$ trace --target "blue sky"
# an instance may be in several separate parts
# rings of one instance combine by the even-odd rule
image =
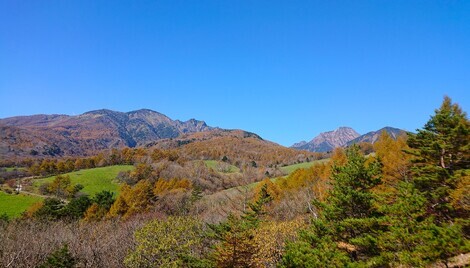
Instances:
[[[470,1],[402,1],[398,0],[348,1],[203,1],[96,1],[0,1],[0,118],[41,113],[78,114],[91,110],[106,108],[121,111],[149,108],[165,114],[174,119],[186,120],[193,118],[204,120],[210,125],[226,128],[239,128],[258,133],[262,137],[284,145],[290,145],[301,140],[309,140],[321,132],[344,126],[352,127],[362,134],[388,125],[411,130],[421,128],[441,102],[444,95],[448,95],[468,112],[470,97]]]

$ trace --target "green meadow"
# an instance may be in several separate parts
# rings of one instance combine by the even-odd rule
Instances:
[[[235,173],[240,172],[240,169],[237,167],[233,165],[230,165],[230,164],[215,160],[205,160],[204,162],[207,167],[211,168],[216,171],[218,171],[218,169],[219,165],[223,165],[224,164],[228,165],[227,168],[227,170],[223,173]]]
[[[97,193],[104,190],[111,191],[117,193],[119,189],[119,184],[115,180],[115,179],[119,172],[132,170],[135,167],[131,165],[118,165],[112,166],[98,168],[88,169],[81,170],[65,174],[63,175],[69,175],[71,180],[72,184],[80,184],[85,187],[80,191],[91,196]],[[42,184],[46,182],[51,182],[54,180],[55,176],[45,178],[41,179],[36,179],[33,184],[34,187],[37,188]]]
[[[0,215],[5,213],[9,218],[14,218],[19,216],[33,204],[42,200],[41,197],[24,194],[8,194],[0,190]]]
[[[287,166],[281,167],[280,169],[288,174],[292,173],[293,172],[298,169],[306,169],[316,164],[323,163],[329,160],[330,159],[323,159],[319,160],[308,162],[301,163]]]

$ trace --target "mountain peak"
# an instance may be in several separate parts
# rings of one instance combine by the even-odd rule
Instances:
[[[347,131],[351,131],[355,132],[355,130],[353,128],[345,126],[341,126],[334,130],[336,132]]]
[[[82,115],[106,115],[116,113],[121,113],[119,112],[108,109],[97,109],[99,110],[94,110],[83,113]]]
[[[290,147],[315,152],[325,152],[330,151],[337,147],[341,147],[345,145],[350,141],[360,136],[360,134],[350,127],[343,126],[334,130],[326,132],[321,133],[309,142],[304,142],[297,143]]]
[[[383,131],[387,132],[393,139],[397,139],[400,135],[405,135],[403,134],[408,133],[404,130],[388,126],[380,129],[376,131],[372,131],[358,137],[348,142],[347,145],[348,146],[353,144],[362,142],[375,143],[378,139]]]
[[[141,109],[140,109],[128,112],[125,114],[154,114],[163,115],[160,113],[150,109],[143,108]]]

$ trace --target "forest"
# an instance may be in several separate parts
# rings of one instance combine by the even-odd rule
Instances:
[[[18,218],[0,213],[0,267],[464,267],[470,265],[470,125],[467,114],[458,104],[446,97],[422,128],[394,139],[384,131],[376,143],[354,145],[323,154],[279,149],[262,145],[254,137],[223,136],[182,147],[166,148],[152,146],[106,150],[89,157],[43,158],[25,158],[12,161],[2,160],[0,172],[1,194],[15,195],[17,185],[21,183],[22,190],[41,196],[40,201],[30,205]],[[112,181],[92,193],[69,173],[108,167],[119,166],[123,167]],[[307,167],[288,171],[283,167],[301,163],[310,163]]]

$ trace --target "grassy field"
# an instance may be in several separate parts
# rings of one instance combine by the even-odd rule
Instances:
[[[218,171],[218,165],[224,163],[216,160],[205,160],[204,162],[206,166],[215,170],[216,171]],[[228,167],[227,172],[223,172],[226,173],[235,173],[240,172],[239,168],[235,166],[228,164],[227,163]]]
[[[12,171],[16,169],[17,170],[19,171],[23,171],[27,170],[23,167],[7,167],[6,169],[5,167],[6,171]]]
[[[0,190],[0,214],[6,213],[9,218],[14,218],[20,216],[22,212],[23,212],[29,207],[33,204],[42,200],[42,198],[40,197],[23,194],[8,194]]]
[[[320,160],[319,160],[297,164],[281,167],[280,169],[288,174],[292,173],[293,172],[298,169],[305,168],[303,169],[309,168],[314,165],[316,164],[325,162],[329,160],[330,159],[322,159]]]
[[[92,196],[97,193],[103,190],[111,191],[117,193],[119,189],[119,184],[114,180],[118,173],[122,171],[128,171],[134,168],[132,165],[116,165],[118,166],[113,166],[82,170],[65,174],[70,176],[72,184],[80,184],[85,187],[80,191],[87,194]],[[56,176],[52,176],[47,178],[35,180],[33,185],[37,188],[40,185],[46,182],[52,182]]]

